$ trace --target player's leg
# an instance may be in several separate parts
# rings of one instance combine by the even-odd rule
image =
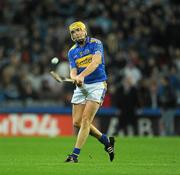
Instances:
[[[73,104],[73,110],[72,114],[73,120],[73,126],[79,129],[81,125],[82,117],[83,112],[85,108],[85,104]],[[96,138],[103,144],[104,144],[105,148],[109,143],[109,140],[107,136],[99,131],[92,123],[90,126],[90,135],[95,137]]]
[[[77,139],[75,146],[77,148],[81,149],[84,144],[85,143],[90,131],[91,125],[92,122],[96,113],[99,108],[99,104],[97,102],[91,101],[87,101],[85,108],[82,115],[81,127],[80,128]]]
[[[81,125],[82,117],[83,112],[85,107],[85,104],[73,104],[72,108],[72,112],[73,126],[79,129]]]
[[[82,115],[81,123],[76,142],[75,147],[72,154],[67,158],[66,162],[78,162],[78,160],[77,159],[80,153],[80,150],[84,144],[89,134],[90,130],[91,124],[97,111],[99,107],[99,104],[96,102],[91,101],[87,101],[82,114],[81,117]],[[82,111],[83,107],[84,106],[79,105],[77,106],[73,106],[76,108],[80,107],[79,108],[78,110],[72,113],[75,114],[76,114],[77,111],[79,112]],[[76,124],[78,123],[78,119],[81,120],[79,119],[81,118],[77,118]],[[74,121],[75,123],[75,120]]]
[[[90,87],[90,92],[88,93],[92,94],[87,97],[89,98],[88,102],[89,104],[89,101],[97,105],[98,106],[94,113],[92,120],[90,123],[90,128],[88,128],[88,135],[89,133],[95,137],[102,143],[105,145],[105,151],[107,151],[109,155],[111,161],[113,160],[114,156],[114,138],[112,137],[108,138],[105,134],[103,134],[95,127],[91,124],[96,113],[101,103],[102,103],[103,97],[105,93],[105,89],[102,87],[99,88],[99,85],[95,84],[94,87]],[[81,129],[79,130],[82,130],[82,123],[84,114],[86,107],[85,105],[79,105],[85,100],[83,95],[81,91],[77,89],[74,94],[71,102],[74,103],[79,103],[78,105],[73,105],[73,122],[76,127],[80,127],[81,125]],[[77,162],[77,158],[80,152],[80,148],[77,148],[75,147],[72,154],[67,158],[66,162]],[[80,141],[80,146],[82,143],[84,141]],[[78,136],[79,138],[79,136],[81,132],[79,131]],[[104,84],[100,84],[100,86],[102,85]],[[87,138],[86,136],[85,141]],[[81,139],[76,139],[79,140]]]
[[[88,88],[87,86],[87,90],[89,87],[89,93],[87,97],[86,96],[86,100],[92,101],[96,101],[100,106],[103,102],[103,98],[104,99],[107,88],[106,82],[100,82],[98,83],[90,84]],[[97,137],[102,144],[104,144],[105,148],[105,150],[109,155],[110,160],[111,162],[114,158],[114,145],[115,141],[114,137],[110,137],[108,138],[105,134],[101,134],[101,135],[99,138],[97,135]],[[96,128],[92,128],[94,127],[92,125],[91,129],[95,134],[96,132]]]
[[[99,107],[99,104],[97,103],[98,102],[88,101],[83,112],[82,117],[81,126],[78,135],[75,147],[72,154],[67,158],[66,162],[77,162],[77,157],[79,156],[80,152],[80,150],[84,144],[89,134],[90,128],[93,128],[95,132],[96,129],[100,134],[98,136],[101,138],[99,139],[105,146],[105,151],[107,151],[109,155],[111,162],[114,158],[114,138],[112,137],[111,136],[108,140],[107,136],[103,134],[93,126],[91,124],[97,111]]]
[[[85,107],[85,104],[73,104],[72,116],[73,120],[73,126],[79,129],[81,125],[82,117],[83,112]],[[100,139],[102,135],[102,133],[92,124],[91,123],[90,130],[90,135],[94,136],[95,138]]]
[[[82,115],[85,107],[86,97],[83,92],[81,88],[77,87],[76,90],[75,90],[71,101],[73,105],[72,112],[73,121],[73,125],[77,128],[80,128],[82,119]],[[91,135],[95,137],[96,137],[102,144],[105,139],[103,139],[105,135],[100,132],[96,127],[91,124],[90,132],[90,136]],[[91,90],[92,90],[91,86],[90,89]],[[97,96],[97,95],[98,94],[94,95]],[[88,93],[90,93],[89,91]]]

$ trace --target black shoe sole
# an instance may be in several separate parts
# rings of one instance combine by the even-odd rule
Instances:
[[[65,163],[78,163],[78,161],[65,161]]]

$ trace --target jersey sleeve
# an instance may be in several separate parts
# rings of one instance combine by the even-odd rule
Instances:
[[[72,56],[72,52],[70,50],[68,53],[68,58],[70,66],[71,69],[76,67],[76,64]]]
[[[98,53],[103,54],[103,46],[101,41],[97,41],[93,43],[94,45],[93,49],[92,54],[100,54]]]

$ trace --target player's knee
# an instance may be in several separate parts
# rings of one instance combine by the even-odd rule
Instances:
[[[73,126],[77,128],[80,128],[81,124],[81,122],[77,121],[73,121]]]
[[[90,119],[88,117],[84,116],[82,119],[82,125],[85,127],[90,127]]]

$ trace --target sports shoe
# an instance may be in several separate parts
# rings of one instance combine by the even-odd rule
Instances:
[[[109,137],[109,141],[110,141],[109,145],[104,148],[105,150],[109,155],[110,161],[113,161],[114,157],[114,147],[115,141],[114,137]]]
[[[78,159],[73,157],[72,154],[70,155],[68,155],[67,160],[66,158],[65,162],[75,163],[78,163]]]

